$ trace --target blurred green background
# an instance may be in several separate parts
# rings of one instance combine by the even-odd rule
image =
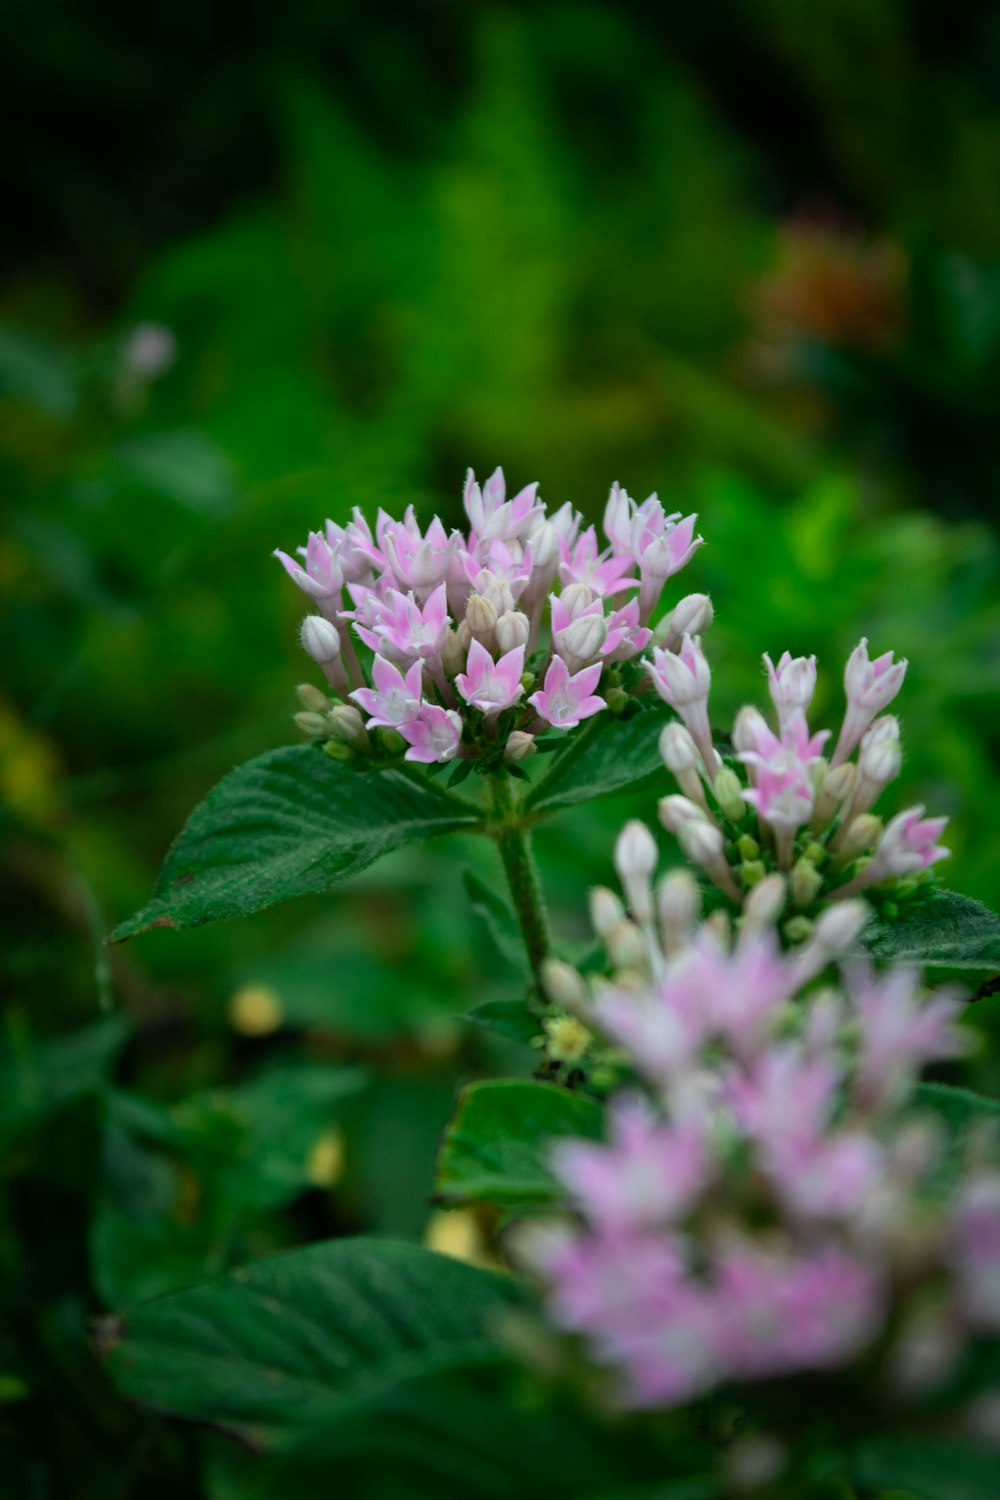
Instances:
[[[715,719],[762,690],[761,650],[819,653],[818,722],[835,720],[843,657],[862,635],[911,659],[901,707],[908,756],[893,808],[918,800],[951,817],[949,884],[1000,903],[1000,601],[995,499],[1000,478],[1000,21],[996,6],[883,0],[705,0],[696,7],[566,0],[527,7],[438,3],[131,6],[8,0],[0,88],[7,119],[5,231],[0,260],[0,581],[5,667],[0,695],[5,1026],[0,1063],[0,1420],[14,1496],[215,1494],[194,1442],[119,1408],[94,1376],[84,1318],[290,1242],[360,1229],[423,1236],[434,1146],[462,1080],[485,1068],[531,1066],[521,1053],[500,1056],[459,1017],[475,1000],[517,993],[518,974],[491,947],[462,893],[463,867],[496,880],[490,850],[456,840],[392,857],[337,895],[188,935],[156,934],[109,953],[101,935],[146,900],[164,850],[192,805],[230,765],[293,738],[294,684],[312,673],[295,640],[303,603],[269,553],[355,505],[457,518],[464,467],[494,468],[598,517],[612,479],[699,515],[708,542],[679,582],[714,595]],[[613,830],[653,798],[567,814],[544,829],[538,849],[563,943],[582,937],[585,885],[609,877]]]

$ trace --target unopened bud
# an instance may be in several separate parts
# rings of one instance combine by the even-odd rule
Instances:
[[[665,951],[669,954],[682,946],[685,936],[696,920],[701,909],[701,891],[695,879],[686,870],[675,870],[666,875],[659,883],[656,890],[656,906]]]
[[[747,860],[756,860],[760,854],[760,845],[757,840],[748,834],[742,834],[736,842],[737,849],[742,859]]]
[[[687,819],[677,831],[677,836],[683,850],[694,863],[707,870],[724,856],[725,842],[721,830],[716,826],[703,819]]]
[[[867,903],[858,899],[848,899],[834,904],[822,912],[815,923],[814,935],[816,943],[822,946],[831,958],[837,958],[845,954],[851,949],[870,918],[871,910]]]
[[[813,864],[804,857],[800,857],[795,863],[792,869],[789,882],[793,905],[800,907],[807,907],[815,901],[823,887],[823,878]]]
[[[465,669],[467,662],[467,643],[464,647],[457,632],[449,627],[441,649],[441,660],[443,668],[448,677],[454,677]]]
[[[356,759],[357,752],[352,747],[342,740],[332,739],[323,744],[323,752],[334,761],[347,763]]]
[[[768,730],[767,722],[757,708],[751,705],[746,705],[739,710],[734,721],[732,744],[739,755],[751,751],[756,751],[760,734]]]
[[[559,597],[571,620],[575,619],[585,611],[594,601],[594,594],[588,586],[582,583],[572,583],[563,589]]]
[[[654,644],[664,646],[671,650],[678,650],[685,634],[695,637],[700,635],[711,625],[714,618],[714,611],[709,595],[694,593],[682,598],[671,613],[660,622],[654,636]]]
[[[591,924],[598,937],[604,940],[612,929],[625,919],[624,906],[616,894],[606,887],[595,887],[590,894],[589,903]]]
[[[616,925],[607,935],[604,941],[609,957],[614,967],[619,970],[642,970],[645,966],[646,953],[643,939],[638,927],[632,922],[625,920]]]
[[[742,885],[748,890],[753,888],[763,880],[767,873],[766,867],[761,859],[745,860],[739,865],[739,874]]]
[[[614,853],[614,863],[634,917],[643,925],[652,918],[651,877],[658,859],[658,851],[654,838],[645,825],[634,818],[626,824],[617,840]]]
[[[739,777],[730,767],[724,767],[716,776],[713,787],[715,798],[724,816],[731,821],[739,823],[747,809],[742,794],[743,788]]]
[[[629,694],[622,686],[611,686],[604,691],[604,698],[608,709],[612,714],[619,715],[625,711],[630,701]]]
[[[771,925],[776,922],[784,907],[786,899],[786,886],[784,878],[779,874],[775,873],[768,876],[755,885],[744,903],[743,912],[744,927],[763,928]]]
[[[304,683],[296,686],[296,694],[303,708],[314,714],[325,714],[330,706],[330,702],[326,695],[312,684]]]
[[[312,738],[326,738],[330,732],[330,725],[326,715],[307,711],[294,714],[294,721],[298,729],[304,734]]]
[[[586,986],[578,971],[566,962],[553,958],[545,961],[542,970],[542,980],[546,993],[554,1003],[569,1011],[574,1011],[586,1006],[588,997]]]
[[[878,817],[870,813],[863,813],[852,819],[836,836],[833,846],[838,856],[845,861],[856,858],[874,848],[882,833],[883,825]]]
[[[535,685],[536,679],[534,672],[526,671],[520,675],[519,682],[524,694],[528,694]]]
[[[490,599],[481,594],[473,593],[470,597],[466,606],[465,621],[471,636],[484,644],[492,645],[498,617],[497,611]]]
[[[361,713],[352,705],[338,705],[329,712],[328,719],[333,736],[357,750],[367,751],[371,750],[371,743]]]
[[[496,617],[508,611],[514,611],[515,602],[511,587],[502,579],[493,578],[482,591],[482,596],[493,605]]]
[[[693,739],[687,728],[677,720],[673,720],[664,727],[659,738],[659,750],[666,769],[675,775],[696,768],[698,764],[698,753]]]
[[[793,917],[783,924],[782,931],[786,939],[791,944],[796,945],[806,942],[814,933],[814,923],[802,914]]]
[[[498,649],[503,654],[527,644],[530,631],[529,617],[521,611],[506,611],[497,617],[495,629],[495,637]]]
[[[321,616],[309,615],[302,623],[300,637],[303,648],[317,664],[322,665],[336,660],[341,655],[341,644],[338,631],[332,623]]]
[[[512,731],[508,738],[504,750],[504,758],[511,763],[517,763],[536,753],[535,735],[522,731]]]
[[[815,831],[819,831],[830,822],[853,789],[856,775],[854,763],[846,762],[827,774],[818,792],[814,814],[811,825]]]
[[[379,747],[384,754],[391,757],[399,756],[404,753],[408,744],[396,729],[385,726],[375,729],[374,737]]]
[[[573,672],[578,670],[597,656],[607,636],[607,623],[603,616],[598,614],[582,614],[557,634],[556,649]]]
[[[660,799],[658,806],[660,821],[666,830],[677,836],[684,825],[689,822],[699,822],[710,823],[709,816],[702,807],[687,797],[674,794]]]
[[[554,569],[560,555],[558,534],[550,522],[544,522],[531,534],[530,542],[532,569],[533,573],[547,573]]]

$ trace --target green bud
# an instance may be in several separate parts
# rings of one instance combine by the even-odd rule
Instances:
[[[738,840],[736,846],[741,857],[745,860],[756,860],[760,853],[760,845],[750,834],[742,834]]]
[[[919,882],[910,877],[899,879],[895,887],[895,892],[898,899],[905,900],[916,892],[919,887]]]
[[[525,694],[529,693],[534,686],[536,681],[535,674],[529,671],[525,671],[521,676],[519,680]]]
[[[714,794],[720,808],[726,818],[734,822],[741,821],[746,810],[746,805],[742,796],[742,784],[736,772],[725,766],[716,776],[713,788]]]
[[[746,860],[739,866],[739,877],[745,888],[749,889],[758,884],[766,875],[766,868],[762,860]]]
[[[882,905],[880,913],[883,919],[890,921],[895,920],[899,915],[899,907],[894,901],[885,901]]]
[[[622,713],[629,704],[629,695],[621,686],[608,688],[604,695],[609,711],[616,715]]]
[[[827,858],[827,852],[823,845],[813,840],[805,847],[804,856],[812,863],[817,866],[821,866]]]
[[[297,696],[304,709],[314,714],[325,714],[331,705],[328,696],[310,683],[304,683],[297,686],[296,691]]]
[[[330,726],[325,715],[312,712],[299,712],[294,717],[294,721],[299,730],[304,734],[312,738],[318,738],[327,735],[330,731]]]
[[[332,760],[345,763],[352,761],[356,758],[356,751],[344,741],[338,740],[329,740],[323,745],[323,750]]]
[[[794,906],[803,907],[811,905],[816,899],[823,887],[823,879],[812,862],[803,856],[797,860],[792,869],[789,883]]]
[[[388,756],[395,757],[404,753],[408,744],[397,730],[387,727],[379,727],[374,732],[374,737],[379,748]]]
[[[881,835],[883,826],[881,820],[873,814],[867,813],[856,816],[837,836],[835,843],[836,852],[843,860],[849,860],[873,848]]]
[[[802,943],[812,935],[814,925],[809,919],[802,915],[796,915],[783,924],[782,931],[787,940],[791,943]]]
[[[339,705],[332,709],[328,717],[330,728],[334,736],[355,749],[370,752],[371,744],[361,713],[352,705]]]

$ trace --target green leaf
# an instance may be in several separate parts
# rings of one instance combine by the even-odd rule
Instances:
[[[120,1394],[148,1408],[220,1427],[259,1449],[280,1449],[343,1418],[350,1422],[360,1405],[384,1396],[405,1381],[461,1365],[488,1364],[500,1359],[491,1331],[510,1309],[524,1304],[524,1294],[516,1281],[404,1243],[356,1239],[328,1242],[258,1261],[215,1281],[164,1296],[99,1325],[98,1342]]]
[[[524,946],[515,914],[499,893],[484,883],[474,872],[466,870],[462,878],[473,910],[482,920],[499,955],[512,967],[522,973],[527,973],[527,963]]]
[[[902,1490],[923,1500],[995,1500],[1000,1491],[1000,1454],[948,1439],[915,1437],[878,1439],[863,1445],[851,1455],[850,1474],[855,1483],[865,1488]]]
[[[667,788],[667,779],[658,750],[659,732],[673,714],[661,703],[651,704],[627,720],[616,719],[606,712],[595,716],[588,727],[574,734],[564,750],[548,761],[544,773],[526,797],[527,811],[546,813],[624,791],[636,791],[657,779]]]
[[[524,1000],[497,1000],[483,1003],[467,1013],[466,1019],[491,1030],[506,1039],[529,1046],[534,1039],[542,1034],[541,1020],[529,1008]]]
[[[925,901],[916,902],[895,921],[873,920],[865,932],[864,941],[871,955],[879,961],[902,961],[929,967],[994,971],[1000,970],[1000,917],[979,902],[953,891],[933,890]]]
[[[913,1105],[931,1110],[943,1121],[946,1131],[947,1147],[936,1178],[943,1189],[962,1171],[966,1158],[966,1148],[969,1136],[977,1127],[992,1124],[994,1129],[1000,1128],[1000,1101],[978,1094],[966,1089],[938,1083],[924,1083],[916,1084],[913,1096]]]
[[[153,927],[185,928],[228,917],[242,916],[296,896],[319,893],[366,867],[381,855],[414,840],[475,825],[479,818],[472,806],[394,769],[372,774],[343,768],[308,745],[274,750],[238,768],[224,778],[195,810],[167,855],[151,904],[116,928],[110,939],[117,942]]]
[[[548,1146],[558,1137],[570,1135],[598,1139],[602,1134],[603,1111],[595,1101],[548,1083],[532,1081],[489,1081],[472,1085],[464,1091],[457,1114],[444,1139],[439,1157],[435,1188],[440,1199],[447,1202],[485,1201],[503,1205],[548,1203],[561,1195],[545,1159]]]

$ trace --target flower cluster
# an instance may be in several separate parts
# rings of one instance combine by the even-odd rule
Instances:
[[[305,733],[328,740],[337,757],[403,755],[410,761],[441,763],[460,757],[482,766],[514,765],[535,749],[534,736],[550,729],[567,730],[603,710],[626,711],[632,692],[648,688],[636,661],[654,639],[650,621],[667,580],[685,566],[703,539],[694,535],[695,516],[668,515],[654,494],[639,505],[614,484],[603,518],[606,546],[568,503],[550,514],[531,484],[509,499],[499,468],[481,487],[469,472],[463,496],[469,531],[448,531],[437,517],[422,531],[410,506],[400,522],[380,511],[373,529],[358,509],[345,527],[327,521],[324,533],[312,533],[298,559],[276,552],[289,575],[316,607],[302,627],[302,643],[341,700],[337,707],[307,688],[298,722]],[[682,599],[656,633],[667,649],[711,622],[711,604],[703,594]],[[358,639],[374,654],[367,673],[356,649]]]
[[[655,844],[644,826],[634,822],[619,838],[615,857],[630,911],[607,889],[592,893],[592,921],[610,956],[611,975],[589,982],[558,960],[548,966],[548,989],[627,1059],[635,1081],[611,1097],[605,1142],[562,1139],[553,1149],[552,1165],[572,1214],[521,1229],[517,1252],[543,1278],[554,1323],[582,1338],[598,1364],[611,1371],[618,1403],[641,1409],[677,1405],[720,1384],[844,1366],[865,1352],[883,1385],[935,1385],[971,1330],[1000,1330],[1000,1182],[991,1141],[968,1139],[965,1169],[948,1184],[936,1119],[915,1107],[914,1087],[922,1065],[963,1051],[955,994],[921,992],[916,972],[900,967],[878,974],[868,964],[848,960],[829,982],[867,917],[863,901],[846,901],[824,911],[807,943],[783,953],[774,923],[785,895],[780,876],[767,876],[749,896],[737,930],[721,910],[699,924],[699,888],[687,872],[673,872],[652,890]]]
[[[774,869],[786,872],[794,915],[789,936],[805,936],[812,911],[825,901],[846,899],[877,888],[882,912],[890,917],[915,892],[925,872],[949,852],[937,842],[947,819],[924,817],[924,807],[905,809],[885,826],[872,810],[881,793],[899,773],[902,757],[899,720],[884,712],[902,686],[907,664],[889,652],[871,661],[864,639],[851,654],[844,675],[847,708],[832,755],[824,754],[831,731],[811,732],[806,718],[817,680],[816,657],[764,656],[774,713],[773,727],[753,705],[738,712],[731,735],[731,753],[719,754],[709,724],[710,667],[698,640],[685,636],[678,651],[656,649],[645,664],[658,694],[679,716],[661,733],[661,757],[681,790],[660,804],[661,821],[678,839],[685,852],[733,902],[741,903],[747,891]]]

